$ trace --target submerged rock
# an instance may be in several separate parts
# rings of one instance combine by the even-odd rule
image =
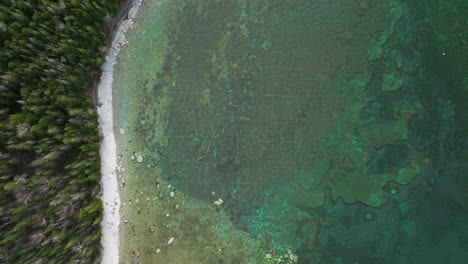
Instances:
[[[144,160],[143,156],[139,155],[141,156],[137,156],[136,159],[136,160],[138,163],[142,163]]]

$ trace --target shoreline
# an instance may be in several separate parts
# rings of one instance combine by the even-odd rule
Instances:
[[[141,4],[141,0],[131,2],[131,4],[126,19],[122,20],[118,26],[106,55],[104,64],[101,66],[102,73],[97,90],[98,104],[97,110],[99,126],[99,130],[101,135],[100,149],[101,167],[101,179],[100,183],[102,190],[103,218],[100,224],[102,232],[101,239],[102,250],[101,257],[101,263],[106,264],[110,264],[119,263],[120,255],[119,247],[120,243],[119,239],[120,225],[120,209],[121,203],[117,175],[117,146],[114,133],[113,92],[113,73],[117,58],[121,48],[126,45],[127,41],[125,35],[132,26]]]

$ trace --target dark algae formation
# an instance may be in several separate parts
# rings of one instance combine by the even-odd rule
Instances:
[[[99,138],[96,113],[93,104],[93,81],[98,79],[107,39],[104,27],[118,7],[117,1],[70,1],[2,0],[0,4],[0,263],[97,263],[100,255],[100,238],[101,202],[98,197],[100,190]]]

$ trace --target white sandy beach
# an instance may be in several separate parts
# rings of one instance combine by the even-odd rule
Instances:
[[[122,21],[119,26],[106,56],[105,61],[102,67],[102,74],[98,89],[98,99],[99,105],[97,110],[98,114],[100,131],[102,135],[100,148],[101,166],[101,180],[103,209],[103,219],[101,223],[102,233],[101,241],[102,247],[101,263],[106,264],[115,264],[119,263],[119,243],[120,207],[120,199],[117,175],[117,151],[114,133],[113,110],[113,101],[112,97],[113,85],[113,68],[116,62],[117,56],[122,46],[126,45],[126,40],[125,35],[128,29],[132,27],[134,19],[141,4],[141,0],[133,2],[128,14],[128,18]]]

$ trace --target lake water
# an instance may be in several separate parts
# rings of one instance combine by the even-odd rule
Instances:
[[[119,157],[125,169],[121,176],[123,216],[121,251],[123,263],[402,263],[468,263],[468,142],[467,138],[468,62],[468,2],[464,0],[432,1],[258,0],[185,0],[163,1],[149,0],[143,2],[133,30],[129,33],[128,46],[121,52],[114,76],[115,118]]]

